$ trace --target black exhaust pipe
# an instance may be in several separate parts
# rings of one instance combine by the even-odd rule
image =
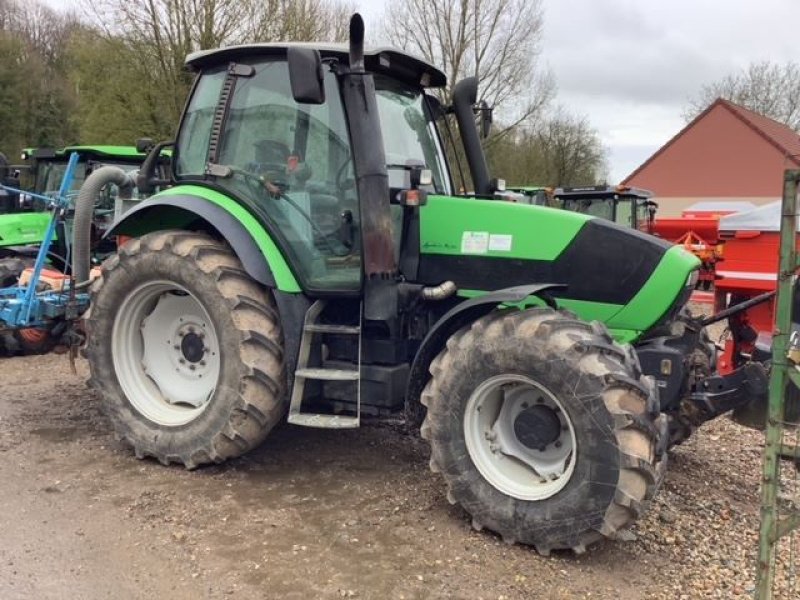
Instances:
[[[453,92],[453,105],[474,187],[476,196],[487,196],[493,193],[491,186],[488,168],[481,144],[478,129],[475,123],[473,107],[477,101],[478,89],[478,77],[469,77],[457,82]]]
[[[357,189],[360,202],[362,247],[364,278],[364,317],[368,320],[389,320],[397,315],[397,287],[395,279],[397,266],[394,249],[387,168],[381,129],[378,113],[374,79],[371,73],[365,72],[364,53],[364,22],[357,12],[350,20],[349,67],[342,76],[342,92],[345,108],[348,118]]]

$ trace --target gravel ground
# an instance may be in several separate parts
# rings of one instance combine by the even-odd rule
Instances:
[[[614,599],[749,598],[753,591],[763,436],[720,418],[673,451],[666,482],[646,517],[635,526],[633,542],[601,542],[579,558],[563,552],[546,559],[524,546],[507,546],[490,533],[473,531],[464,513],[446,502],[442,481],[428,472],[427,446],[388,427],[368,426],[352,431],[319,431],[282,426],[256,451],[226,465],[190,472],[137,459],[114,439],[92,393],[85,387],[86,365],[79,360],[77,376],[71,373],[65,356],[46,356],[0,360],[0,598],[323,598]],[[798,581],[787,581],[785,568],[776,598],[800,598]],[[781,554],[786,567],[800,568],[786,547]]]

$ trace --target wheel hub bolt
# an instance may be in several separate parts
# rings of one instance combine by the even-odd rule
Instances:
[[[179,345],[175,345],[172,347],[176,350],[180,350],[180,346]]]
[[[557,448],[561,448],[562,446],[562,442],[559,440],[557,440],[554,444],[555,447]]]
[[[190,370],[194,371],[196,369],[196,365],[192,364],[190,364],[189,367]]]
[[[185,362],[186,362],[184,358],[179,358],[179,363],[181,364],[185,364]]]

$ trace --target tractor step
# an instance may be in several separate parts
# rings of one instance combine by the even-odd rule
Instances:
[[[301,414],[290,415],[288,419],[288,423],[300,426],[319,428],[342,429],[358,428],[360,424],[360,417],[352,416],[348,416],[321,414],[300,413]]]
[[[304,323],[287,420],[292,424],[309,427],[339,429],[359,427],[360,423],[361,401],[361,326],[318,323],[317,320],[325,308],[325,301],[318,300],[307,310]],[[346,382],[354,384],[354,394],[356,402],[356,416],[310,413],[302,413],[302,406],[305,395],[305,385],[308,380]],[[343,369],[310,367],[309,363],[316,336],[322,334],[345,335],[358,335],[358,361],[355,369]]]
[[[304,330],[307,331],[317,333],[326,333],[346,335],[356,335],[360,334],[361,330],[360,326],[325,324],[313,323],[305,326]]]
[[[341,369],[315,368],[305,368],[296,370],[295,377],[300,378],[316,380],[333,381],[359,381],[359,373],[357,370]]]

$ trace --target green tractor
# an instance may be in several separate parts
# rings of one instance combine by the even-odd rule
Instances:
[[[605,219],[649,233],[653,232],[653,223],[658,205],[651,200],[652,192],[638,188],[619,185],[615,186],[599,185],[595,186],[565,187],[556,188],[552,194],[553,201],[552,206]]]
[[[193,468],[238,457],[261,443],[278,422],[321,428],[355,428],[365,419],[399,414],[431,444],[431,468],[445,479],[448,499],[471,515],[473,526],[497,532],[505,541],[532,544],[541,554],[563,548],[579,552],[602,538],[620,539],[653,498],[665,474],[668,448],[705,421],[763,397],[764,367],[748,361],[728,377],[715,373],[715,348],[684,308],[695,283],[699,261],[684,250],[627,227],[574,212],[496,200],[473,114],[478,82],[470,77],[454,87],[453,103],[476,194],[458,197],[435,121],[443,108],[429,91],[446,84],[445,74],[426,62],[394,49],[363,50],[363,23],[357,14],[351,22],[349,47],[302,44],[251,44],[193,53],[186,62],[198,74],[174,141],[156,145],[135,182],[142,194],[171,183],[124,215],[108,232],[130,237],[106,262],[93,285],[86,350],[94,386],[119,436],[141,457]],[[154,155],[172,145],[172,180],[162,182],[154,172]],[[78,287],[88,279],[88,252],[76,243],[74,269]]]
[[[145,149],[131,146],[85,145],[68,147],[56,150],[45,148],[36,149],[28,148],[22,152],[23,166],[10,168],[4,158],[0,158],[0,182],[14,188],[23,187],[32,194],[22,191],[16,193],[3,190],[0,194],[0,288],[15,285],[25,269],[32,266],[40,244],[44,238],[51,216],[43,201],[32,196],[50,196],[57,191],[66,169],[69,157],[74,152],[79,153],[79,161],[71,189],[74,198],[88,175],[102,166],[115,166],[127,172],[137,171],[146,157]],[[112,239],[103,239],[103,235],[117,216],[132,205],[121,206],[114,185],[108,185],[97,195],[93,213],[92,229],[93,249],[96,258],[104,257],[116,248]],[[57,341],[50,332],[39,328],[28,328],[0,334],[0,354],[36,354],[48,351]],[[59,273],[68,273],[70,228],[72,219],[68,216],[62,223],[52,247],[47,267]]]
[[[138,170],[146,155],[131,146],[72,146],[57,150],[47,149],[25,149],[22,154],[30,191],[40,195],[49,195],[57,190],[72,152],[79,152],[79,164],[72,186],[72,192],[76,195],[88,175],[101,166],[116,166],[128,171]],[[0,206],[0,258],[35,256],[35,247],[42,241],[50,216],[40,201],[32,199],[24,193],[6,195],[15,197],[15,202],[8,201]],[[116,195],[112,185],[98,199],[96,210],[96,224],[101,235],[114,220],[114,203]],[[67,248],[63,240],[69,239],[69,231],[61,231],[59,238],[63,241],[54,248],[54,261],[61,267],[65,263]]]

